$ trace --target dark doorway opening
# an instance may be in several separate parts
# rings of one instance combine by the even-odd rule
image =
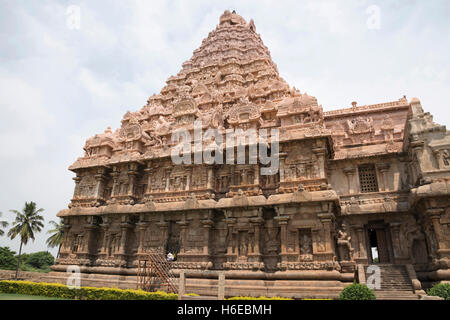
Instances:
[[[367,228],[367,232],[369,245],[369,249],[370,263],[390,263],[391,261],[388,247],[390,242],[387,235],[385,227],[371,226]]]
[[[378,247],[377,234],[375,229],[370,228],[369,230],[368,228],[369,244],[369,245],[372,263],[379,263],[379,254]]]

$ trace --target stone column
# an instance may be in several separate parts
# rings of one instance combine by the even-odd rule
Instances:
[[[138,170],[138,166],[136,163],[132,163],[131,165],[130,163],[130,168],[127,174],[128,174],[128,181],[129,183],[127,193],[128,196],[132,197],[134,196],[134,192],[136,181],[136,177],[138,173],[137,168]]]
[[[95,249],[97,248],[92,248],[93,240],[98,229],[98,224],[97,226],[94,222],[94,216],[90,216],[92,217],[88,217],[88,223],[84,225],[84,229],[86,230],[86,235],[83,240],[84,243],[82,247],[82,254],[90,255],[94,255],[97,253]]]
[[[75,187],[73,197],[73,199],[77,199],[79,196],[79,184],[82,178],[81,179],[81,175],[80,177],[78,173],[77,176],[73,178],[72,178],[75,182]]]
[[[348,194],[352,194],[355,193],[354,182],[353,184],[354,177],[356,170],[354,167],[346,167],[348,168],[344,168],[343,171],[347,178],[348,188]]]
[[[273,218],[277,220],[280,227],[281,243],[281,250],[280,254],[281,258],[281,262],[285,262],[287,258],[286,256],[287,252],[286,248],[287,246],[287,225],[290,218],[289,216],[285,215],[280,215]]]
[[[358,248],[358,258],[355,259],[357,263],[366,262],[367,262],[368,257],[367,256],[366,244],[364,232],[364,227],[360,225],[355,225],[351,227],[354,229],[354,230],[357,236]]]
[[[241,185],[247,185],[248,183],[248,177],[247,175],[248,169],[244,168],[241,172]]]
[[[105,170],[105,168],[100,168],[97,173],[94,177],[97,183],[96,184],[96,188],[94,194],[94,196],[97,200],[102,199],[103,199],[104,187],[104,183],[106,179]]]
[[[103,232],[103,236],[101,248],[100,254],[104,254],[105,255],[107,254],[108,244],[108,233],[109,223],[105,222],[105,223],[100,224],[101,229],[102,227]]]
[[[144,240],[145,234],[145,232],[149,224],[147,222],[141,221],[136,224],[136,228],[138,233],[138,254],[140,254],[144,252],[144,244],[145,238]]]
[[[113,179],[113,184],[111,193],[111,197],[112,197],[116,196],[118,192],[117,187],[118,187],[118,183],[120,172],[116,171],[113,171],[111,174],[111,175]]]
[[[253,226],[254,232],[254,247],[252,248],[252,252],[254,256],[260,257],[261,256],[260,247],[260,230],[262,223],[263,225],[264,219],[260,216],[256,217],[250,218],[250,221]]]
[[[186,238],[187,230],[189,223],[188,221],[185,220],[177,222],[180,226],[180,253],[185,253],[186,243]]]
[[[332,252],[331,241],[332,241],[331,236],[331,224],[333,216],[332,214],[328,213],[320,213],[322,214],[318,214],[318,216],[323,226],[323,230],[322,231],[324,235],[325,252],[328,253],[334,253]]]
[[[279,170],[280,182],[284,182],[285,180],[284,169],[285,171],[285,160],[287,156],[287,154],[285,153],[281,153],[280,151],[279,158],[280,166]]]
[[[413,164],[416,168],[416,177],[422,174],[423,170],[422,166],[423,160],[422,162],[423,156],[424,141],[418,140],[418,138],[413,135],[413,139],[415,139],[411,142],[410,146],[413,152],[413,158],[415,158],[415,160],[413,160]]]
[[[390,164],[388,163],[381,163],[383,164],[379,164],[377,167],[381,174],[383,181],[382,187],[381,191],[389,191],[388,182],[388,176],[387,174],[389,170],[390,166]]]
[[[185,191],[189,191],[191,188],[191,179],[193,171],[193,168],[191,166],[187,166],[185,167],[186,171],[186,184],[184,190]]]
[[[119,254],[124,256],[127,255],[126,248],[127,250],[126,246],[128,238],[128,232],[131,227],[132,229],[132,225],[129,222],[124,219],[121,221],[123,221],[120,225],[121,230],[121,234],[119,250]]]
[[[227,255],[233,255],[234,253],[233,241],[234,239],[233,230],[236,219],[234,218],[228,218],[227,217],[226,222],[228,229],[228,234],[227,251]]]
[[[163,220],[163,216],[162,214],[161,219],[156,225],[159,227],[161,236],[160,235],[161,244],[160,242],[161,249],[163,254],[165,254],[165,250],[168,240],[168,230],[169,224]]]
[[[70,253],[70,244],[67,243],[69,238],[69,233],[71,226],[70,224],[66,223],[65,222],[63,226],[64,234],[64,240],[61,246],[60,253]],[[69,251],[67,247],[67,246],[69,246]]]
[[[210,234],[211,228],[213,224],[213,221],[209,219],[206,219],[201,221],[202,225],[204,229],[204,234],[203,251],[203,255],[209,255],[209,248]]]
[[[320,148],[315,148],[312,150],[315,154],[317,158],[318,162],[318,166],[319,172],[318,171],[319,177],[320,178],[324,179],[326,178],[325,171],[325,159],[326,149],[322,147],[318,147]]]
[[[443,209],[427,209],[426,212],[431,221],[435,235],[436,242],[436,249],[439,257],[443,257],[440,253],[441,249],[446,249],[442,242],[442,236],[440,220],[441,214],[443,213]]]
[[[152,190],[151,180],[152,178],[153,173],[154,175],[154,170],[151,168],[147,168],[143,170],[147,175],[147,186],[145,191],[144,189],[144,192],[145,194],[149,194]]]
[[[400,241],[400,229],[401,223],[395,222],[389,224],[391,232],[393,245],[394,258],[405,258]]]
[[[443,150],[434,150],[433,153],[438,163],[438,169],[445,169],[447,167],[444,161],[444,158],[442,154]]]
[[[170,170],[166,170],[165,175],[166,173],[166,183],[165,192],[168,192],[169,191],[170,181]]]

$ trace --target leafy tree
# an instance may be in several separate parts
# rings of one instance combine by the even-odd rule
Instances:
[[[23,265],[24,267],[29,266],[33,268],[40,269],[45,269],[52,265],[54,262],[54,258],[52,254],[47,251],[40,251],[42,252],[38,252],[29,254],[23,254],[22,257]]]
[[[33,241],[35,240],[35,232],[40,232],[44,226],[43,224],[44,218],[38,214],[44,211],[42,208],[38,209],[36,207],[36,203],[32,202],[26,202],[22,212],[15,210],[9,210],[16,215],[15,221],[14,221],[12,226],[7,235],[13,240],[16,236],[20,236],[20,245],[19,252],[16,269],[16,273],[15,277],[17,280],[22,248],[24,244],[26,245],[30,239]]]
[[[0,247],[0,269],[7,270],[13,270],[16,266],[17,262],[17,258],[15,256],[16,252],[12,251],[9,247]]]
[[[50,221],[50,224],[52,224],[54,228],[48,231],[47,233],[52,235],[48,238],[46,242],[49,247],[53,248],[57,246],[58,246],[57,258],[59,256],[61,245],[63,241],[64,233],[64,224],[63,219],[60,219],[59,223],[58,223],[54,221]]]
[[[10,224],[6,221],[0,221],[0,236],[3,236],[4,234],[4,230],[3,232],[2,228],[5,228]],[[0,212],[0,217],[2,216],[2,212]]]

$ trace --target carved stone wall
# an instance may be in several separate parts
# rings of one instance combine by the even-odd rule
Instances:
[[[450,269],[450,135],[446,128],[435,123],[431,115],[424,112],[418,99],[405,99],[373,105],[359,106],[354,102],[351,108],[323,112],[316,98],[289,86],[280,76],[252,21],[248,23],[237,14],[226,11],[220,18],[219,25],[206,38],[177,75],[170,77],[159,94],[154,94],[140,110],[126,113],[117,131],[107,130],[88,139],[84,147],[84,155],[68,168],[75,173],[75,190],[69,208],[58,213],[65,223],[64,241],[55,268],[75,264],[111,271],[135,270],[140,255],[153,251],[176,254],[175,269],[263,271],[285,273],[316,270],[339,272],[352,275],[357,263],[366,264],[373,262],[371,236],[374,232],[380,236],[378,249],[390,264],[411,264],[422,273]],[[224,139],[228,130],[256,130],[256,143],[267,145],[270,153],[279,145],[279,165],[273,175],[261,175],[261,169],[267,165],[259,162],[174,165],[170,156],[175,144],[172,140],[174,130],[183,129],[193,135],[195,120],[202,120],[201,133],[213,128]],[[278,140],[262,134],[262,129],[278,131]],[[248,153],[253,143],[245,142]],[[201,141],[203,146],[210,145],[209,141]],[[192,142],[191,157],[196,151]],[[217,143],[219,152],[225,147]]]

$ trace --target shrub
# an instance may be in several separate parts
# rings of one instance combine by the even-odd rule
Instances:
[[[67,299],[84,300],[177,300],[178,296],[177,294],[162,292],[163,291],[152,292],[148,292],[140,290],[134,290],[130,289],[126,290],[115,288],[82,287],[78,289],[71,289],[66,285],[54,283],[37,283],[29,281],[13,281],[5,280],[0,282],[0,292],[5,293],[32,295],[36,295],[50,297],[55,297]]]
[[[355,282],[351,285],[344,288],[340,294],[339,299],[340,300],[375,300],[376,298],[374,292],[365,285],[361,284]]]
[[[446,300],[450,300],[450,284],[448,283],[441,283],[435,285],[427,291],[427,294],[431,296],[437,296],[442,298]]]

